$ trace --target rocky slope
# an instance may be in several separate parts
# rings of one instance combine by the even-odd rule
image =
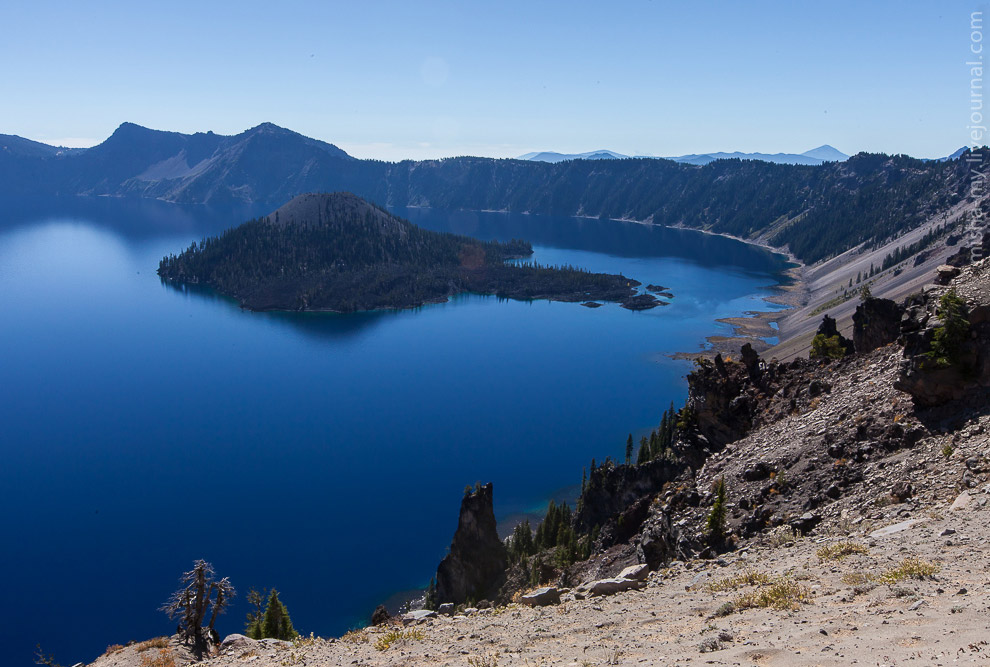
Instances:
[[[810,665],[984,664],[990,651],[986,637],[988,581],[987,495],[980,493],[966,509],[950,510],[949,502],[941,500],[911,528],[874,536],[857,526],[851,531],[757,545],[717,560],[676,562],[665,570],[651,574],[644,589],[577,601],[565,593],[561,605],[534,608],[518,605],[427,619],[402,626],[371,627],[336,639],[308,638],[291,645],[233,644],[206,665],[448,665],[452,666],[493,665]],[[756,608],[717,617],[720,607],[759,588],[733,579],[764,573],[788,576],[798,585],[803,598],[787,609]],[[881,575],[900,566],[908,556],[941,566],[934,575],[888,583],[860,582],[860,576]],[[864,549],[841,560],[820,560],[819,551],[851,541]],[[878,524],[902,524],[901,517],[884,515]],[[101,667],[123,667],[124,663],[96,662]]]
[[[861,307],[859,340],[873,349],[832,361],[776,362],[746,350],[738,360],[703,361],[692,375],[688,405],[680,412],[675,444],[661,458],[636,466],[607,463],[594,471],[574,523],[600,522],[591,558],[565,567],[550,567],[536,591],[519,590],[502,604],[442,608],[448,615],[423,610],[337,639],[308,638],[289,645],[230,640],[207,665],[365,664],[420,665],[720,664],[803,665],[983,663],[990,658],[988,639],[990,580],[990,372],[990,328],[980,317],[990,304],[990,260],[977,260],[901,305],[873,302]],[[970,325],[951,366],[925,366],[917,340],[932,340],[950,320],[943,297],[951,290],[962,299]],[[907,382],[913,373],[958,367],[966,390],[960,395],[932,391],[944,378]],[[724,531],[713,536],[710,521],[719,480],[726,488]],[[139,664],[134,646],[96,660],[99,666]],[[471,499],[471,515],[486,516],[491,497],[481,489]],[[892,319],[900,320],[898,341],[885,343]],[[457,547],[457,560],[469,564],[471,549]],[[490,534],[470,520],[466,533]]]
[[[785,311],[755,313],[753,318],[739,318],[728,323],[738,326],[739,337],[717,340],[716,348],[721,350],[734,349],[747,340],[761,352],[785,361],[807,355],[821,315],[826,312],[837,320],[839,331],[849,336],[853,325],[852,317],[859,302],[857,296],[862,287],[868,287],[875,296],[900,301],[931,283],[939,266],[949,263],[963,265],[973,256],[986,257],[983,238],[987,231],[986,218],[990,203],[983,196],[973,196],[929,217],[919,225],[879,245],[862,244],[823,261],[800,266],[790,272],[793,282],[772,299],[791,307]],[[904,257],[883,270],[884,261],[901,251]],[[777,338],[780,343],[770,346],[764,338]],[[770,328],[766,322],[776,322],[776,330]]]

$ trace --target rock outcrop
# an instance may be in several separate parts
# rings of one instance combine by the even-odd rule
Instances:
[[[962,272],[958,267],[947,265],[941,265],[936,268],[936,273],[937,275],[936,282],[941,285],[947,285]]]
[[[700,465],[706,456],[743,437],[760,424],[776,420],[802,403],[831,390],[827,377],[816,364],[800,359],[784,364],[774,361],[764,362],[747,343],[741,350],[741,363],[725,361],[719,354],[711,361],[697,359],[695,368],[688,376],[688,395],[683,433],[688,433],[696,445],[685,451],[693,456],[689,463],[694,466]],[[842,344],[852,347],[852,342],[842,338]]]
[[[244,635],[235,633],[225,637],[219,647],[219,653],[223,655],[238,655],[246,653],[257,649],[258,641]]]
[[[629,513],[622,525],[630,533],[618,537],[610,542],[626,539],[636,532],[645,517],[645,513],[637,518],[635,509],[638,501],[658,493],[665,483],[675,478],[684,470],[684,466],[676,462],[661,458],[639,465],[618,465],[604,464],[593,471],[582,495],[582,502],[575,518],[575,526],[582,531],[590,531],[594,526],[604,527],[613,519],[624,513]]]
[[[749,392],[743,391],[753,378],[740,364],[725,365],[721,355],[717,355],[712,363],[703,359],[696,360],[697,368],[688,376],[689,394],[687,405],[690,415],[697,425],[699,433],[705,441],[717,447],[741,438],[752,426],[753,406]]]
[[[866,299],[857,307],[853,317],[853,340],[855,351],[859,353],[865,353],[896,341],[901,331],[900,325],[904,309],[892,300],[871,297]]]
[[[493,485],[489,483],[465,494],[461,504],[458,525],[448,554],[439,565],[436,577],[436,598],[439,603],[451,602],[457,604],[472,600],[494,597],[504,580],[508,561],[505,548],[498,536],[493,508]]]
[[[402,624],[405,625],[417,624],[436,617],[438,616],[437,612],[426,609],[421,609],[419,610],[413,610],[402,615],[401,620]]]
[[[371,625],[375,626],[387,624],[390,621],[391,617],[387,609],[384,605],[379,605],[374,611],[371,617]]]
[[[679,535],[677,529],[672,525],[670,512],[657,512],[644,523],[638,539],[637,552],[638,559],[652,570],[658,569],[677,558],[685,558],[699,551],[693,545]]]
[[[990,232],[985,232],[980,242],[971,246],[964,246],[951,256],[947,258],[946,263],[949,267],[961,268],[990,255]]]
[[[938,354],[934,345],[940,330],[944,332],[946,314],[941,311],[942,292],[938,287],[908,298],[906,311],[902,321],[902,338],[904,346],[904,356],[895,388],[910,394],[916,406],[920,408],[929,408],[964,398],[975,389],[990,387],[990,305],[969,299],[959,315],[964,319],[965,337],[953,344],[951,354]]]

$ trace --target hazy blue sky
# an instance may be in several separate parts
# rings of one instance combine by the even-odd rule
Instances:
[[[88,146],[103,140],[123,121],[183,132],[211,130],[230,135],[267,120],[338,145],[358,157],[421,158],[463,154],[513,156],[533,150],[583,151],[606,148],[630,154],[673,155],[721,150],[800,152],[827,142],[849,154],[862,150],[907,153],[922,157],[943,156],[968,142],[970,13],[981,6],[956,0],[880,2],[576,2],[304,2],[91,2],[35,0],[0,4],[0,132],[53,143]]]

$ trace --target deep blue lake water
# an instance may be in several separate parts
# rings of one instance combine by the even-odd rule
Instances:
[[[657,424],[665,405],[684,400],[687,365],[665,355],[697,349],[706,336],[725,329],[714,320],[763,307],[783,259],[730,239],[619,222],[424,210],[398,211],[418,224],[488,238],[526,238],[535,244],[535,261],[613,272],[669,287],[676,295],[671,306],[633,313],[611,303],[597,310],[566,303],[505,301],[472,295],[416,310],[345,315],[252,313],[210,293],[188,293],[161,284],[155,272],[160,257],[258,213],[177,207],[154,202],[84,200],[4,204],[0,218],[0,529],[0,571],[7,573],[0,638],[14,664],[29,664],[37,642],[64,664],[92,660],[109,645],[169,633],[176,627],[158,610],[195,558],[206,558],[241,593],[219,626],[222,634],[242,630],[248,588],[277,587],[301,633],[338,634],[366,619],[375,606],[399,590],[425,586],[452,537],[463,487],[477,481],[493,481],[498,517],[540,509],[551,495],[577,483],[591,458],[622,457],[627,433],[638,436]]]

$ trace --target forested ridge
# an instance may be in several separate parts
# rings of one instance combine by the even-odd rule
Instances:
[[[389,173],[390,193],[396,201],[405,193],[413,204],[446,209],[499,209],[535,213],[633,219],[671,226],[683,226],[748,238],[764,235],[775,246],[787,246],[801,260],[812,263],[863,243],[879,245],[966,198],[970,180],[968,157],[946,162],[925,161],[901,155],[863,154],[843,162],[812,166],[786,165],[740,159],[718,160],[700,168],[652,158],[601,161],[575,160],[555,164],[463,158],[416,163],[414,168],[395,165]]]
[[[0,193],[132,196],[187,203],[265,203],[275,207],[304,192],[346,190],[389,207],[428,206],[445,210],[500,210],[558,215],[633,219],[765,240],[776,246],[788,246],[801,261],[812,262],[838,254],[861,243],[878,246],[966,198],[973,170],[983,171],[990,160],[986,148],[947,161],[925,161],[902,155],[857,154],[845,161],[813,166],[777,164],[755,160],[723,159],[700,167],[651,157],[614,160],[572,160],[555,163],[471,157],[393,163],[355,159],[335,147],[267,123],[235,136],[162,132],[124,123],[107,141],[90,149],[56,152],[13,136],[5,140],[17,150],[0,151]]]
[[[532,254],[531,244],[517,239],[507,242],[481,241],[469,237],[425,230],[351,194],[302,195],[271,215],[250,221],[193,245],[179,254],[162,258],[158,271],[163,280],[178,284],[204,284],[238,300],[245,307],[257,310],[328,310],[346,312],[384,308],[405,308],[441,300],[463,291],[520,299],[547,298],[569,301],[600,300],[625,301],[634,295],[637,282],[619,275],[593,273],[577,268],[505,263]]]

